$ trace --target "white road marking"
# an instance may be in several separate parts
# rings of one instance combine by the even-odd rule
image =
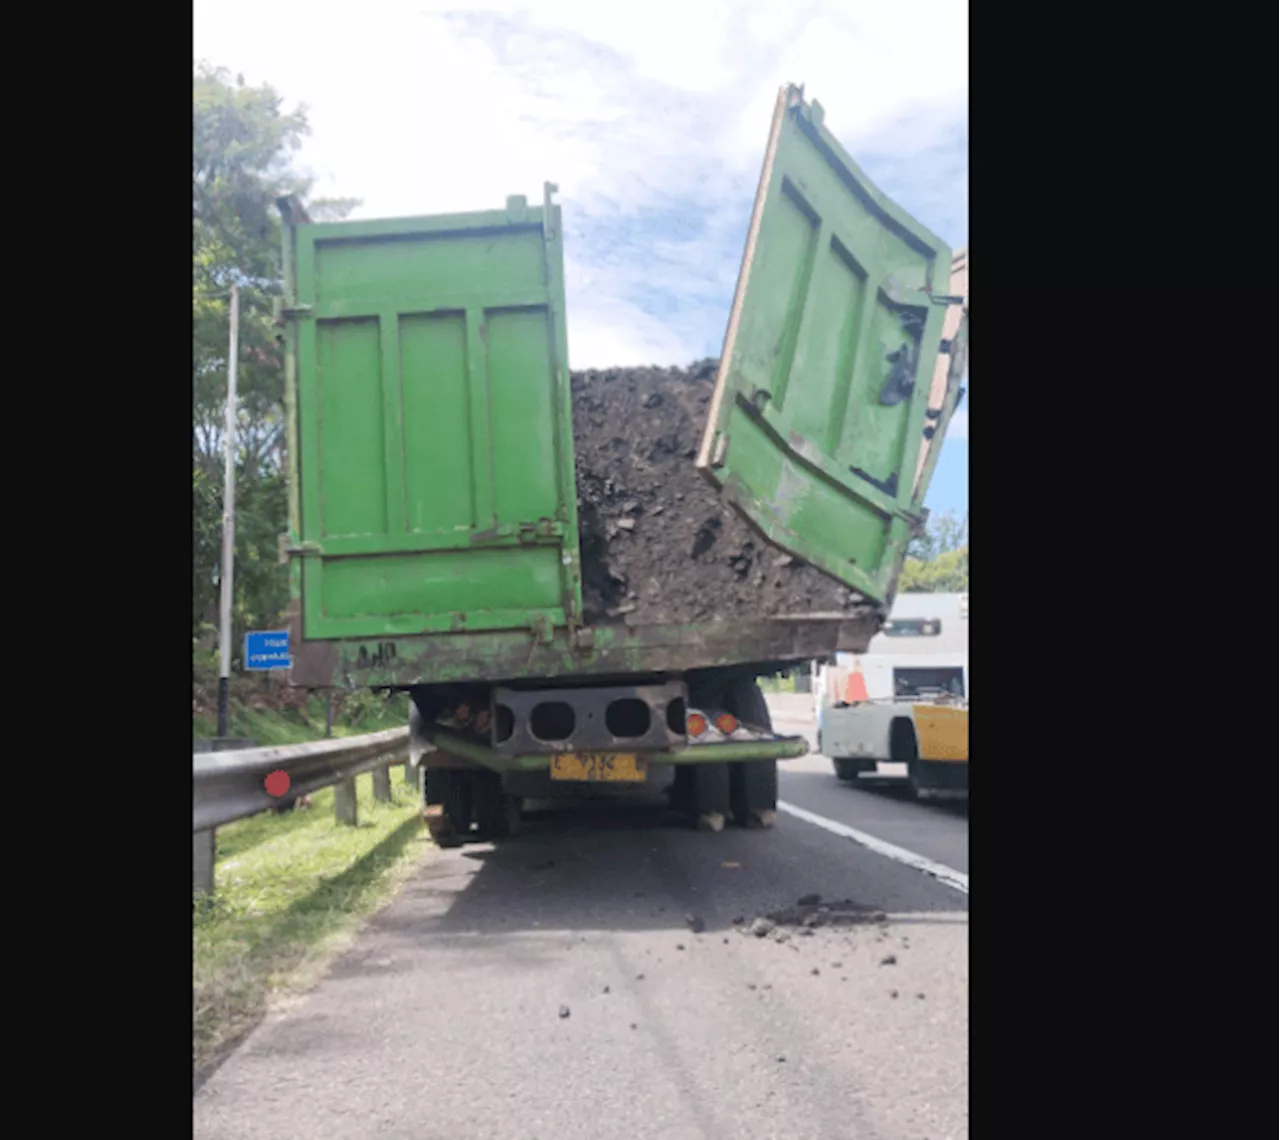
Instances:
[[[969,876],[964,873],[845,825],[786,802],[778,801],[778,809],[837,835],[854,841],[879,854],[933,876],[943,883],[965,894],[969,894]]]

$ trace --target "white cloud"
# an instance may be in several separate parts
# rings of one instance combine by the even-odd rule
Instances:
[[[926,153],[951,139],[967,118],[967,8],[954,0],[921,0],[909,5],[818,0],[789,9],[766,0],[650,0],[642,5],[605,5],[596,0],[550,0],[530,5],[496,2],[480,13],[428,0],[367,4],[355,17],[345,4],[194,0],[194,55],[277,87],[288,103],[307,103],[313,130],[301,158],[320,177],[319,191],[364,199],[357,216],[372,217],[500,207],[509,193],[540,201],[543,181],[558,182],[565,216],[570,355],[574,367],[635,363],[681,363],[719,349],[777,86],[796,81],[825,106],[827,123],[857,157],[876,154],[895,185],[883,187],[912,209],[931,209],[964,219],[965,163],[929,161]]]
[[[968,441],[969,435],[969,411],[965,409],[957,409],[953,414],[949,423],[946,437],[947,441],[958,440]]]

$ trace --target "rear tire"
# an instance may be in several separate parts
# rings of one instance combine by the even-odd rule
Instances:
[[[912,798],[919,801],[930,798],[930,790],[923,780],[921,770],[918,747],[914,731],[902,734],[903,739],[902,750],[905,755],[907,766],[908,784]]]
[[[836,775],[839,780],[851,784],[856,783],[861,769],[856,763],[846,759],[835,759],[833,763]]]
[[[678,804],[681,812],[691,815],[697,830],[717,832],[722,830],[731,812],[731,792],[730,763],[697,763],[678,767],[673,803]],[[719,705],[719,686],[714,678],[704,678],[690,685],[689,704],[692,708],[707,709]],[[688,775],[679,776],[682,768]]]
[[[428,826],[438,846],[457,846],[469,835],[473,814],[473,795],[472,772],[462,769],[440,768],[428,768],[426,772],[425,791]]]
[[[675,766],[672,783],[667,790],[667,795],[670,808],[674,811],[684,813],[692,811],[693,803],[694,771],[692,765],[682,764]]]
[[[474,780],[477,824],[482,837],[488,839],[503,839],[511,837],[518,833],[521,814],[520,800],[504,792],[501,773],[485,770],[467,774]]]
[[[772,826],[776,817],[778,794],[777,760],[733,762],[730,766],[730,799],[733,816],[739,825],[748,828],[767,828]],[[724,695],[725,709],[745,724],[772,731],[771,715],[763,693],[755,680],[743,678],[735,681],[726,688]]]

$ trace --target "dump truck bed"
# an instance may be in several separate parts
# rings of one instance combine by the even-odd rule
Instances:
[[[581,519],[574,440],[575,408],[568,365],[561,218],[549,185],[541,208],[512,197],[504,210],[438,217],[313,224],[294,202],[286,202],[284,326],[290,455],[290,531],[281,548],[290,565],[292,683],[307,687],[417,684],[658,674],[745,663],[785,663],[865,648],[892,598],[907,544],[924,523],[923,495],[956,396],[958,364],[936,409],[927,408],[946,306],[951,250],[876,190],[822,124],[822,109],[789,87],[780,92],[723,354],[694,439],[683,440],[681,478],[711,494],[712,511],[754,537],[762,558],[786,556],[833,588],[796,595],[822,601],[819,612],[781,613],[763,591],[725,620],[655,610],[661,621],[639,622],[625,603],[612,614],[584,610],[584,558],[594,570],[615,555]],[[913,480],[922,439],[931,437],[924,479]],[[743,574],[736,589],[764,591],[764,576]]]

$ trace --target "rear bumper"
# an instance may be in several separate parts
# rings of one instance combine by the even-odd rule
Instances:
[[[798,758],[809,753],[808,743],[801,737],[778,737],[768,740],[732,741],[692,745],[666,750],[634,750],[654,766],[772,760]],[[508,756],[434,724],[421,726],[419,730],[440,753],[502,773],[543,771],[549,769],[551,757],[547,752]],[[433,753],[422,759],[429,766],[434,766]]]

